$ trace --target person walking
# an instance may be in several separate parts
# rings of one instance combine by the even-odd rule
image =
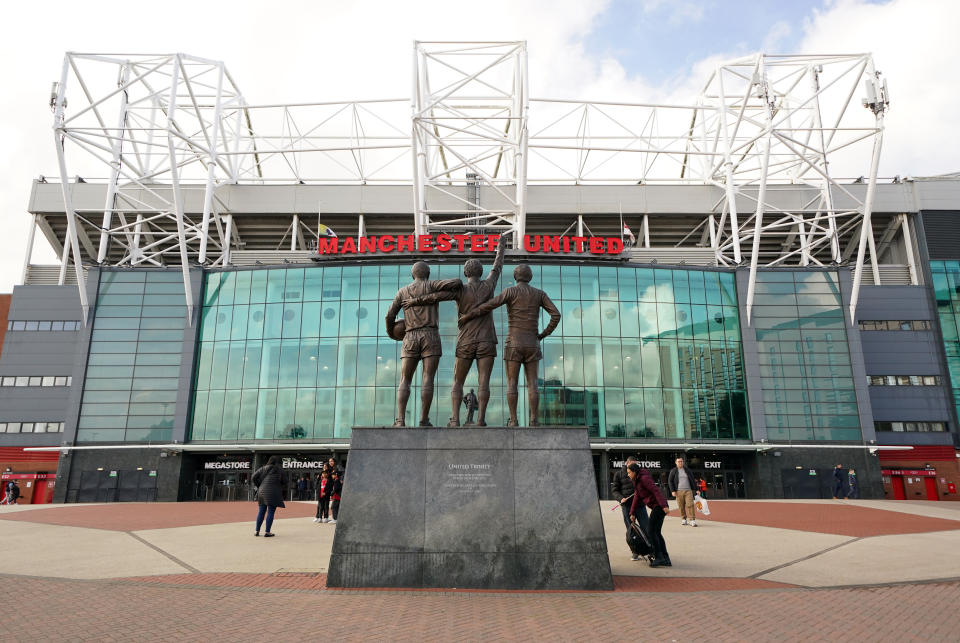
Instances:
[[[305,476],[301,476],[297,482],[297,497],[298,501],[302,501],[306,499],[307,481]]]
[[[636,457],[628,456],[623,467],[615,473],[611,486],[611,491],[614,499],[619,503],[626,529],[626,540],[634,561],[639,560],[640,553],[633,544],[630,514],[634,492],[634,485],[627,472],[629,465],[636,462]],[[641,529],[646,529],[648,520],[645,506],[641,505],[639,509],[638,521]]]
[[[20,488],[15,480],[11,480],[4,486],[5,490],[4,498],[0,504],[17,505],[20,494]]]
[[[848,472],[848,492],[846,498],[849,499],[859,499],[859,493],[858,482],[855,470],[851,468]]]
[[[662,534],[662,525],[668,509],[668,503],[648,471],[634,462],[627,466],[628,475],[634,485],[635,491],[630,511],[631,520],[639,521],[640,507],[644,505],[650,509],[650,513],[647,528],[648,539],[653,549],[653,558],[650,562],[650,567],[672,566]]]
[[[472,388],[463,398],[463,403],[466,407],[468,412],[466,422],[467,425],[472,425],[474,422],[474,414],[479,405],[478,399],[473,389]],[[485,425],[484,421],[483,425]]]
[[[694,493],[697,488],[696,478],[685,464],[684,457],[678,457],[675,462],[676,466],[668,474],[668,486],[671,493],[677,500],[682,520],[681,525],[690,525],[697,528],[694,501]]]
[[[266,528],[265,537],[271,537],[275,535],[270,531],[272,526],[276,509],[285,507],[283,496],[283,491],[287,483],[287,475],[283,472],[280,457],[275,455],[270,457],[266,465],[260,468],[253,474],[252,481],[257,487],[257,499],[259,507],[256,522],[255,536],[260,536],[260,529],[266,517]]]
[[[325,470],[320,473],[320,479],[317,484],[317,512],[314,522],[319,523],[324,523],[329,522],[330,492],[332,486],[329,473]]]
[[[340,472],[335,468],[332,474],[331,487],[330,486],[331,508],[331,516],[330,523],[336,523],[339,511],[341,496],[343,486],[341,478]]]
[[[844,496],[843,491],[844,491],[843,470],[842,464],[837,464],[834,470],[833,499],[838,499]]]

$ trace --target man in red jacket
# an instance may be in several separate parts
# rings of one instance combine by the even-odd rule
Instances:
[[[628,467],[628,475],[634,484],[635,493],[630,511],[631,520],[635,520],[639,514],[641,506],[646,505],[650,510],[648,525],[648,534],[651,545],[654,551],[654,558],[650,563],[650,567],[672,566],[661,531],[664,518],[668,509],[667,501],[653,480],[648,470],[642,468],[636,463],[631,463]]]

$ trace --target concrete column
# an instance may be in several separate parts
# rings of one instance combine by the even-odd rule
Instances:
[[[202,289],[204,272],[202,268],[190,268],[191,291],[194,310],[199,312],[194,315],[189,325],[185,325],[181,353],[181,361],[175,410],[172,442],[180,444],[187,442],[192,414],[193,403],[192,396],[192,383],[195,352],[198,345],[200,322],[202,315]]]
[[[863,443],[876,444],[876,435],[861,341],[856,320],[851,320],[848,315],[844,315],[845,327],[858,408]],[[838,273],[840,281],[841,299],[844,306],[849,305],[852,287],[852,275],[849,268],[839,268]]]
[[[746,307],[746,295],[749,282],[749,266],[736,269],[736,285],[742,347],[744,376],[746,385],[751,436],[756,443],[768,439],[768,435],[765,419],[756,333],[754,327],[747,324]]]

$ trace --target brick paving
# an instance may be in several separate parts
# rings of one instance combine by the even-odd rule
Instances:
[[[960,520],[951,520],[844,504],[711,501],[711,516],[699,516],[700,521],[710,520],[749,525],[772,527],[855,537],[918,533],[960,529]],[[129,531],[253,521],[257,512],[253,502],[180,503],[124,503],[84,506],[63,506],[0,515],[0,520],[14,520],[58,525]],[[314,516],[315,506],[311,503],[288,502],[286,508],[278,510],[277,519]],[[670,515],[679,516],[675,509]]]
[[[707,520],[856,537],[869,537],[886,535],[920,533],[960,529],[960,520],[943,519],[845,504],[764,502],[710,501],[711,516],[698,516],[699,523]],[[680,512],[673,510],[669,515],[678,517]]]
[[[377,591],[402,591],[421,592],[425,590],[331,589],[326,588],[326,573],[281,573],[270,574],[222,573],[179,574],[136,577],[126,577],[114,580],[120,581],[177,587],[283,589],[287,590],[360,592]],[[614,576],[614,592],[650,592],[659,593],[774,589],[781,589],[794,587],[788,584],[751,578],[671,578]],[[444,590],[426,590],[426,591],[481,593],[504,593],[500,590]],[[513,593],[586,593],[566,590],[545,591],[535,590],[522,590]]]
[[[849,589],[783,589],[691,592],[682,594],[617,592],[604,594],[421,592],[324,592],[281,589],[209,588],[169,587],[123,581],[71,581],[6,577],[8,590],[16,592],[16,606],[0,616],[0,640],[108,641],[223,640],[241,641],[286,640],[321,637],[339,641],[381,640],[398,641],[449,640],[552,640],[757,641],[956,641],[957,635],[954,610],[960,599],[960,582],[947,582]]]
[[[960,581],[953,580],[823,589],[806,588],[752,578],[615,577],[614,592],[516,592],[461,590],[327,590],[325,574],[291,571],[274,573],[203,573],[129,577],[105,580],[74,580],[0,574],[0,581],[16,601],[0,618],[0,640],[106,641],[123,640],[282,640],[320,636],[342,640],[461,640],[502,639],[720,641],[957,641],[955,607],[960,601]],[[712,501],[713,520],[857,537],[960,529],[960,521],[937,519],[840,503],[797,503]],[[255,509],[254,503],[162,503],[59,507],[1,515],[0,519],[128,531],[252,521]],[[313,504],[291,503],[277,515],[282,518],[313,516]]]
[[[180,503],[120,503],[101,505],[60,506],[30,511],[5,514],[0,513],[0,519],[121,531],[132,531],[254,521],[258,509],[254,502],[184,502]],[[314,503],[286,502],[286,508],[277,509],[276,519],[311,517],[315,515],[316,507]]]

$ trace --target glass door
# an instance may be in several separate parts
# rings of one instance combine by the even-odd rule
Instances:
[[[705,474],[705,478],[707,483],[707,499],[722,499],[727,497],[726,481],[724,473],[714,472],[715,473]]]
[[[745,485],[743,475],[741,472],[725,472],[726,492],[726,498],[745,498]]]
[[[208,501],[213,500],[214,482],[214,473],[203,471],[196,474],[194,490],[194,500],[201,501]]]

